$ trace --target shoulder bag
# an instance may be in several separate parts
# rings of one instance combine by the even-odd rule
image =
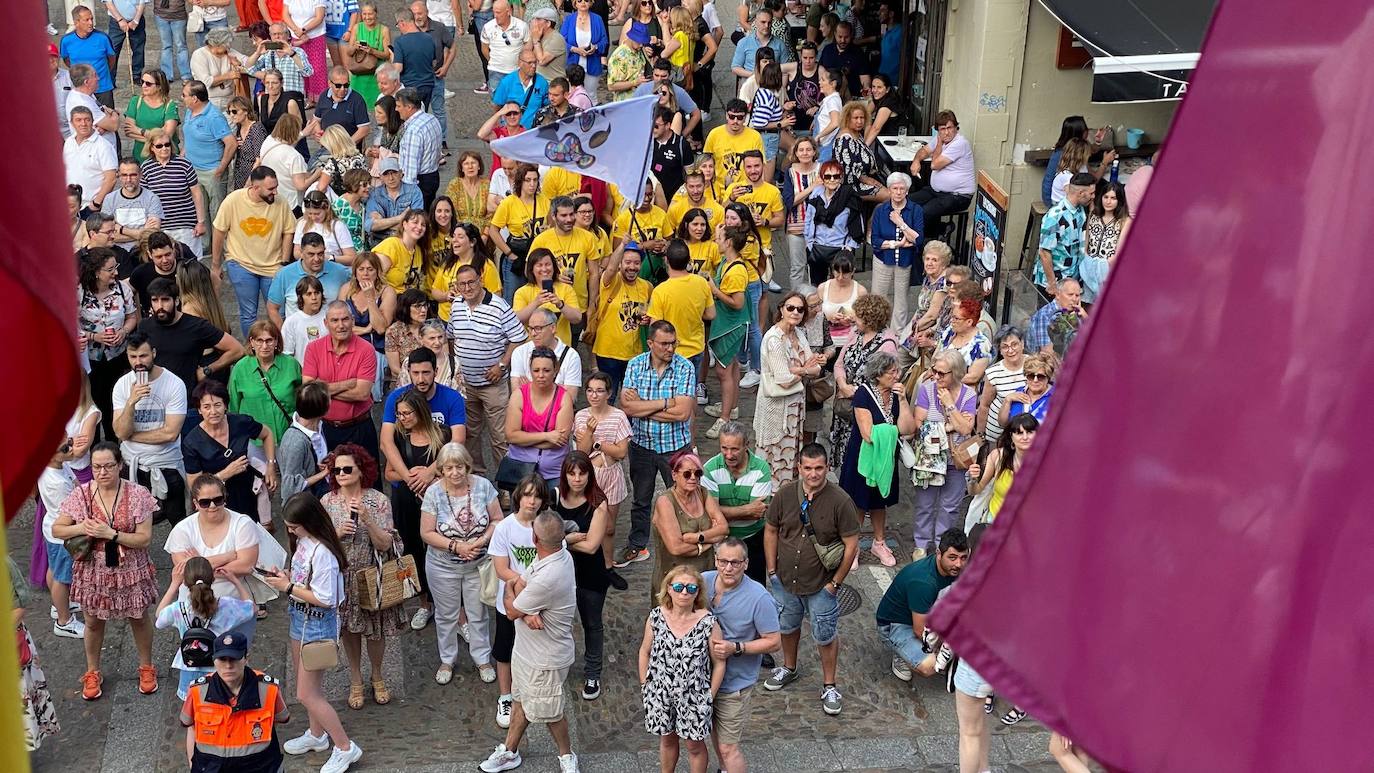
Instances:
[[[801,481],[797,481],[795,485],[800,507],[800,516],[806,536],[811,543],[817,554],[823,567],[828,571],[832,571],[838,567],[843,559],[845,548],[843,539],[826,545],[820,542],[808,515],[810,501],[806,499]]]
[[[966,470],[976,461],[980,446],[978,434],[973,434],[956,444],[951,442],[951,459],[957,469]],[[955,396],[956,410],[959,395],[968,387],[961,384],[959,393]],[[955,434],[953,427],[947,423],[947,432],[951,437]]]
[[[544,449],[540,448],[535,461],[524,462],[516,460],[507,455],[501,459],[494,480],[498,488],[512,493],[522,480],[529,475],[538,475],[538,461],[541,457]],[[557,409],[551,405],[542,431],[547,432],[552,418],[557,416]],[[563,355],[559,357],[555,370],[555,374],[561,368],[563,361],[571,347],[564,349]],[[555,398],[558,398],[561,386],[555,386]]]
[[[94,551],[94,540],[85,534],[81,534],[63,539],[63,546],[71,556],[73,561],[83,561],[89,559]],[[82,492],[89,518],[95,518],[95,511],[92,497],[88,489],[84,486],[77,486]]]
[[[505,241],[513,254],[511,270],[516,276],[523,277],[525,272],[526,259],[534,237],[534,225],[538,220],[537,208],[538,202],[538,194],[536,194],[533,206],[533,212],[524,236],[508,236]]]
[[[368,45],[358,39],[358,29],[360,25],[355,25],[353,29],[353,40],[347,44],[347,52],[346,65],[350,73],[361,75],[373,74],[379,66],[379,59]]]
[[[335,639],[322,639],[302,643],[300,650],[301,665],[304,670],[315,672],[320,671],[333,670],[338,664],[338,646],[336,629]],[[313,573],[313,551],[305,585],[309,586]],[[315,551],[321,546],[317,545]]]
[[[266,393],[288,422],[292,422],[292,415],[284,406],[274,393],[263,370],[256,364],[255,369],[261,381]]]

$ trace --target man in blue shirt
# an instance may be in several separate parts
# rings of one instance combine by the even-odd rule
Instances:
[[[189,80],[182,83],[182,98],[186,109],[183,114],[184,155],[194,168],[200,185],[207,193],[207,219],[213,220],[226,194],[226,172],[238,146],[237,138],[222,113],[209,102],[208,88],[201,81]]]
[[[522,106],[521,125],[527,129],[533,128],[535,124],[535,117],[547,103],[549,85],[547,80],[537,73],[537,59],[532,50],[526,49],[519,54],[517,71],[506,75],[501,81],[492,97],[493,104],[499,106],[512,102]]]
[[[143,22],[144,4],[143,0],[105,0],[105,7],[109,15],[108,34],[113,46],[115,69],[126,38],[130,47],[130,58],[132,74],[132,82],[137,85],[145,67],[146,26]]]
[[[324,94],[319,96],[314,113],[313,126],[307,127],[310,133],[327,130],[330,126],[337,125],[342,127],[357,146],[367,138],[371,128],[371,113],[363,96],[350,88],[350,73],[344,66],[335,66],[329,70],[329,86]]]
[[[899,84],[903,27],[893,0],[884,0],[878,7],[878,20],[886,29],[881,38],[880,49],[879,72],[888,77],[891,84]]]
[[[753,31],[738,42],[731,63],[731,69],[739,78],[747,78],[753,75],[753,66],[756,60],[756,53],[759,48],[766,46],[773,49],[779,62],[784,61],[784,50],[782,41],[771,36],[772,13],[765,8],[759,8],[754,17]]]
[[[746,575],[749,563],[746,545],[736,537],[727,537],[715,550],[716,571],[708,571],[702,574],[710,611],[716,618],[721,630],[721,639],[711,641],[712,656],[726,659],[725,675],[713,702],[712,737],[722,769],[733,771],[746,769],[739,747],[750,698],[764,656],[778,648],[781,641],[778,611],[772,596],[764,586]]]
[[[300,260],[281,268],[273,278],[267,294],[269,318],[280,330],[286,317],[298,310],[296,287],[301,278],[308,275],[317,278],[323,287],[324,303],[336,300],[342,287],[351,277],[350,269],[340,264],[326,259],[325,244],[322,235],[311,232],[303,235],[300,242]],[[306,198],[315,193],[324,198],[323,192],[313,191]]]
[[[384,403],[380,440],[380,449],[386,461],[396,468],[408,470],[408,479],[405,483],[420,496],[437,476],[438,471],[434,464],[424,467],[413,467],[407,464],[396,444],[397,403],[404,394],[413,390],[426,397],[434,424],[450,427],[453,442],[466,443],[466,411],[464,398],[456,390],[436,382],[437,366],[435,353],[427,347],[421,346],[410,353],[406,366],[412,384],[397,387],[389,393]],[[437,448],[433,455],[437,459]]]
[[[701,120],[701,114],[698,106],[686,91],[671,81],[673,67],[669,60],[660,57],[653,65],[652,80],[635,88],[633,97],[645,96],[658,93],[662,88],[671,87],[680,110],[687,118],[680,134],[685,137],[693,134]],[[668,192],[667,197],[671,198],[672,194]]]
[[[114,109],[113,93],[115,86],[112,72],[117,63],[117,53],[108,34],[95,29],[93,13],[89,8],[79,5],[72,12],[74,29],[62,37],[59,44],[60,55],[69,70],[73,63],[87,64],[95,69],[98,79],[97,91],[94,96],[103,105]]]
[[[429,34],[419,30],[413,13],[408,7],[396,11],[397,29],[401,34],[392,41],[391,48],[394,55],[393,61],[401,70],[401,81],[403,86],[416,89],[425,105],[430,104],[435,84],[435,62],[440,58],[433,39]]]
[[[1053,343],[1049,333],[1050,328],[1056,318],[1062,314],[1074,314],[1080,317],[1087,316],[1081,305],[1082,297],[1082,289],[1079,281],[1072,277],[1065,277],[1058,281],[1053,299],[1034,313],[1030,319],[1025,342],[1025,350],[1029,353],[1054,353]]]
[[[407,209],[424,210],[422,194],[418,186],[403,182],[401,162],[397,156],[390,156],[379,161],[379,169],[383,184],[372,189],[368,199],[364,217],[364,231],[371,246],[390,236],[392,231],[400,222]]]

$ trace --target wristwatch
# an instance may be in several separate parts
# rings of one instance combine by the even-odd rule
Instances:
[[[735,642],[735,656],[740,656],[744,654],[742,642]]]
[[[697,543],[700,545],[705,543],[704,533],[698,532],[698,538]]]
[[[203,366],[200,368],[202,375],[206,378],[211,378],[212,369],[208,366]]]

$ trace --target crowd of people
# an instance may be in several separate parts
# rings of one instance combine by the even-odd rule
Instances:
[[[153,628],[174,628],[190,763],[271,767],[285,754],[332,751],[322,771],[341,773],[363,755],[320,685],[343,649],[350,709],[392,701],[381,667],[387,646],[434,623],[438,685],[468,665],[498,689],[494,720],[508,735],[480,768],[514,769],[529,724],[547,725],[564,771],[578,770],[565,715],[581,635],[581,699],[601,697],[607,593],[630,589],[621,569],[652,561],[639,667],[646,731],[659,737],[662,770],[673,770],[684,746],[691,771],[746,769],[740,746],[754,686],[781,691],[800,677],[800,627],[808,620],[822,676],[821,711],[841,714],[839,620],[861,552],[898,573],[874,612],[897,679],[945,673],[957,697],[963,771],[986,771],[991,688],[923,625],[939,593],[955,580],[1003,503],[1051,401],[1058,364],[1129,228],[1129,192],[1090,162],[1086,123],[1070,118],[1051,166],[1037,280],[1053,299],[1024,326],[994,326],[981,288],[943,237],[974,195],[974,154],[952,111],[932,116],[937,135],[906,169],[881,166],[873,142],[915,123],[896,95],[902,18],[895,2],[742,2],[726,21],[704,0],[412,2],[385,19],[371,1],[236,0],[239,29],[230,30],[226,1],[156,3],[161,66],[145,64],[142,2],[106,0],[107,34],[85,4],[71,8],[72,30],[50,46],[78,271],[83,397],[39,482],[31,581],[48,586],[54,635],[85,640],[84,700],[102,697],[101,642],[110,620],[128,620],[138,648],[138,690],[158,690]],[[636,192],[573,171],[463,150],[445,188],[439,174],[450,162],[446,85],[460,36],[471,34],[483,69],[474,93],[491,101],[479,140],[506,138],[631,95],[656,95],[650,179]],[[277,680],[244,665],[258,626],[275,624],[285,595],[296,693],[310,726],[280,745],[272,728],[287,717]],[[33,653],[23,683],[32,748],[58,727]],[[149,558],[154,523],[168,521],[172,575],[160,579]],[[714,93],[725,24],[732,24],[734,95]],[[888,527],[890,510],[913,509],[911,541]],[[1066,770],[1085,769],[1069,742],[1051,742]],[[136,94],[121,111],[113,96],[125,71]],[[741,392],[754,391],[752,420],[740,421]]]

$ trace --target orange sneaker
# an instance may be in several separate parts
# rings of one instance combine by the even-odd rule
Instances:
[[[140,693],[147,695],[155,693],[159,688],[155,666],[140,666],[138,670],[139,675],[138,680],[138,688]]]
[[[81,680],[82,684],[82,699],[89,701],[93,701],[99,699],[103,694],[102,689],[103,679],[99,671],[91,670],[84,673]]]

